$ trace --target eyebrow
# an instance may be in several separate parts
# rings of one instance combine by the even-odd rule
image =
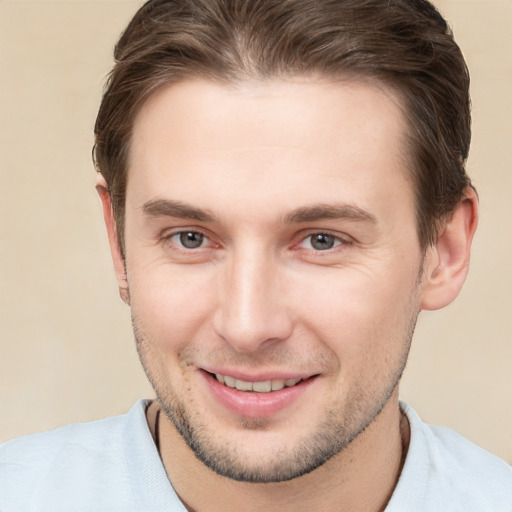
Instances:
[[[343,204],[320,204],[297,208],[285,215],[284,220],[287,223],[296,223],[311,222],[328,219],[342,219],[350,221],[377,223],[376,217],[369,212],[355,205],[341,203]]]
[[[283,219],[286,224],[312,222],[327,219],[343,219],[351,221],[377,223],[376,217],[369,212],[355,205],[347,204],[319,204],[300,207],[284,215]],[[200,209],[186,203],[179,201],[167,199],[152,199],[143,204],[142,209],[144,214],[151,217],[170,217],[188,219],[204,222],[214,222],[216,218],[211,211]]]
[[[164,199],[153,199],[143,204],[142,209],[144,214],[151,217],[171,217],[195,220],[202,222],[211,222],[215,220],[215,216],[209,211],[200,209],[179,201]]]

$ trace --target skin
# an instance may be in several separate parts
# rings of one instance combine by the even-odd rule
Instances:
[[[414,195],[402,141],[405,128],[400,102],[391,91],[364,82],[333,82],[296,78],[228,86],[197,80],[164,87],[150,97],[135,120],[129,164],[125,224],[126,261],[121,256],[108,193],[101,176],[98,184],[121,294],[130,305],[139,355],[163,409],[160,440],[163,461],[172,484],[190,510],[244,510],[383,510],[394,488],[407,447],[408,425],[399,415],[398,387],[419,310],[441,308],[455,299],[467,272],[470,244],[476,225],[476,198],[470,190],[443,229],[436,245],[422,254],[416,232]],[[313,377],[294,401],[270,415],[234,413],[216,399],[206,370],[258,381],[285,374]],[[184,232],[200,245],[194,249],[182,245]],[[216,496],[217,506],[207,497]]]

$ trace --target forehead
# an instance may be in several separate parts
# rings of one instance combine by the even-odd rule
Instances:
[[[170,196],[190,202],[201,202],[203,207],[228,213],[231,206],[254,207],[260,216],[262,204],[285,210],[297,207],[297,203],[349,201],[369,209],[405,199],[412,205],[412,186],[409,181],[404,140],[405,124],[400,103],[391,90],[373,84],[352,81],[338,82],[296,78],[292,79],[225,85],[199,80],[182,82],[164,87],[153,94],[143,106],[134,123],[128,173],[127,204],[139,205],[158,196]]]

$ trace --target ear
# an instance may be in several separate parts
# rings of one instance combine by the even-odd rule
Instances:
[[[111,199],[107,184],[103,176],[99,172],[96,182],[96,189],[102,204],[103,214],[108,236],[111,253],[113,260],[116,277],[118,283],[120,296],[126,304],[130,305],[129,291],[127,279],[125,259],[120,246],[116,223],[112,207]]]
[[[435,245],[428,250],[425,261],[421,309],[432,310],[443,308],[452,302],[458,295],[464,282],[469,268],[470,251],[472,240],[478,223],[478,197],[473,188],[468,187],[463,200],[458,204],[449,220],[444,225]]]

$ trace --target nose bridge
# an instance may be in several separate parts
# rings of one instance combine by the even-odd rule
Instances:
[[[281,287],[280,270],[271,252],[251,242],[242,245],[232,252],[222,277],[219,306],[217,313],[216,329],[219,335],[237,350],[251,352],[259,349],[262,344],[285,339],[291,334],[292,323],[283,299],[283,291]]]

